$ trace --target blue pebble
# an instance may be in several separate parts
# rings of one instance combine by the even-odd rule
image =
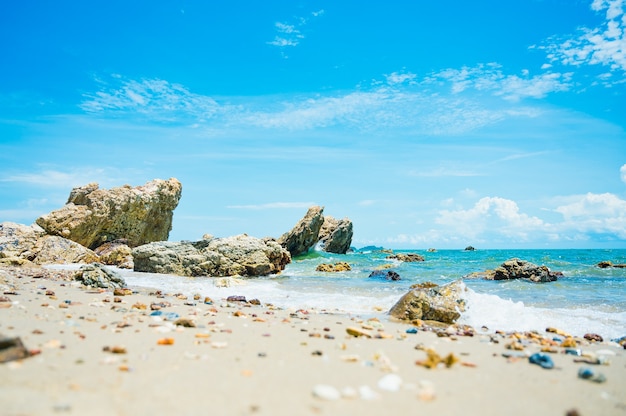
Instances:
[[[587,367],[583,367],[579,369],[578,373],[578,377],[584,379],[589,379],[593,377],[594,375],[594,371],[591,369]]]
[[[540,365],[542,368],[547,369],[551,369],[555,366],[552,360],[548,355],[540,353],[535,353],[529,357],[529,361],[530,363]]]
[[[410,328],[405,331],[406,333],[410,334],[414,334],[418,333],[418,329],[414,327],[412,328]]]
[[[162,311],[158,310],[152,312],[151,311],[150,316],[160,316],[164,313]]]
[[[167,312],[164,314],[164,318],[167,320],[175,320],[179,318],[179,314],[175,312]]]

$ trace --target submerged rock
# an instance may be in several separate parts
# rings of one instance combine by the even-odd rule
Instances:
[[[523,279],[527,279],[533,282],[551,282],[557,280],[558,276],[562,276],[562,273],[558,272],[551,272],[547,266],[538,266],[530,262],[514,258],[504,262],[504,263],[493,271],[493,280]],[[487,280],[491,280],[488,276]]]
[[[396,272],[392,270],[376,270],[372,272],[371,272],[369,276],[367,277],[372,278],[380,278],[385,280],[396,281],[401,280],[401,279],[400,275]]]
[[[268,275],[282,271],[291,260],[290,254],[273,239],[260,239],[243,234],[238,236],[223,238],[216,238],[194,242],[156,242],[133,248],[134,271],[174,274],[184,276],[213,276],[217,277],[238,275],[247,277]]]
[[[425,259],[422,255],[415,253],[400,253],[396,254],[392,254],[387,256],[386,259],[391,259],[400,261],[405,262],[420,262],[425,261]]]
[[[325,272],[339,272],[350,271],[351,267],[349,263],[345,262],[338,262],[334,264],[328,264],[324,263],[320,264],[316,267],[316,271]]]
[[[98,184],[92,183],[72,190],[65,206],[40,217],[35,222],[49,234],[64,237],[91,249],[95,248],[107,242],[122,238],[127,238],[129,247],[134,247],[155,241],[163,241],[167,239],[172,226],[173,211],[177,206],[181,196],[182,186],[178,179],[172,178],[168,180],[155,179],[142,186],[134,187],[127,185],[109,190],[99,189]]]
[[[412,289],[407,293],[390,309],[389,314],[397,319],[410,321],[417,320],[428,320],[451,324],[455,322],[460,316],[460,312],[465,311],[465,303],[464,294],[466,290],[465,286],[461,279],[445,285],[426,288],[416,288]]]
[[[610,261],[602,261],[597,264],[597,267],[602,268],[626,268],[626,264],[614,264]]]

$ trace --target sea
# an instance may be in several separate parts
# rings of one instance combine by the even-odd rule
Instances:
[[[600,334],[604,339],[615,339],[626,336],[626,268],[600,268],[597,263],[610,260],[613,264],[626,264],[626,249],[480,250],[394,250],[394,253],[418,253],[426,259],[422,262],[401,262],[388,259],[388,252],[372,247],[355,250],[344,255],[334,254],[315,249],[305,255],[294,258],[284,271],[276,275],[232,281],[230,286],[224,287],[215,284],[221,280],[208,277],[183,277],[171,275],[143,273],[118,268],[129,286],[156,288],[168,293],[197,294],[217,300],[236,295],[290,309],[314,309],[321,312],[347,314],[369,318],[388,319],[388,311],[415,283],[432,282],[440,285],[462,279],[467,288],[467,307],[458,322],[491,331],[542,331],[549,327],[554,327],[578,336],[588,333]],[[524,280],[494,281],[463,278],[469,274],[495,268],[511,258],[519,258],[564,274],[556,282],[536,283]],[[349,272],[319,272],[315,269],[320,263],[346,262],[352,267]],[[393,281],[378,277],[369,277],[372,271],[388,266],[400,275],[400,280]]]

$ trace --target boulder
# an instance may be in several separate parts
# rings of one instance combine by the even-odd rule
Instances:
[[[156,179],[138,187],[123,186],[106,190],[102,189],[95,183],[73,189],[65,206],[38,218],[35,222],[49,234],[67,238],[91,249],[96,248],[106,242],[122,238],[127,239],[129,247],[134,247],[155,241],[167,240],[172,224],[173,212],[181,197],[182,185],[176,178],[166,180]]]
[[[353,234],[353,223],[347,218],[338,220],[330,216],[325,216],[324,221],[319,234],[319,240],[322,242],[324,251],[337,254],[346,254],[351,245]]]
[[[464,311],[466,302],[464,298],[466,288],[461,279],[442,286],[426,287],[417,287],[412,289],[407,293],[390,309],[389,314],[393,317],[402,320],[410,321],[417,320],[427,320],[450,324],[454,323],[460,316],[460,313]]]
[[[86,286],[97,288],[104,288],[109,289],[122,288],[126,287],[126,282],[118,273],[106,268],[101,264],[97,263],[84,265],[75,273],[74,280],[79,281]]]
[[[92,251],[70,240],[57,236],[45,235],[45,231],[36,224],[29,226],[6,222],[0,224],[0,263],[6,264],[21,265],[32,263],[40,265],[54,263],[58,264],[69,263],[87,263],[98,261],[98,256]]]
[[[260,239],[243,234],[234,237],[206,239],[195,242],[184,241],[180,242],[155,242],[140,246],[133,249],[134,271],[174,274],[184,276],[214,276],[218,277],[239,275],[248,277],[268,275],[281,272],[291,260],[289,252],[271,238]]]
[[[11,222],[4,222],[0,224],[0,261],[7,264],[17,264],[29,261],[35,258],[35,254],[33,250],[39,238],[45,235],[45,231],[42,228],[35,224],[28,226]]]
[[[597,264],[597,267],[602,268],[626,268],[626,264],[614,264],[610,261],[602,261]]]
[[[471,246],[467,246],[464,250],[465,251],[476,251],[476,247],[475,249],[474,247],[470,245]]]
[[[488,272],[485,277],[488,281],[489,280],[527,279],[533,282],[549,282],[556,281],[559,276],[563,276],[561,272],[551,272],[547,266],[538,266],[525,260],[521,260],[517,258],[513,258],[506,261],[494,270],[492,272]]]
[[[371,272],[369,276],[367,277],[372,278],[377,278],[385,280],[394,281],[402,280],[401,279],[400,275],[396,272],[392,270],[376,270],[372,272]]]
[[[293,256],[297,256],[305,253],[313,247],[319,240],[319,236],[320,230],[324,221],[323,210],[324,208],[320,206],[314,206],[309,208],[304,217],[288,232],[284,234],[278,239],[278,243],[288,251]]]
[[[132,250],[128,245],[127,239],[119,239],[104,244],[95,249],[94,251],[99,257],[101,263],[127,269],[133,269],[133,263]]]
[[[425,261],[425,259],[422,255],[414,253],[400,253],[396,254],[392,254],[387,256],[386,259],[391,259],[400,261],[405,262],[420,262]]]

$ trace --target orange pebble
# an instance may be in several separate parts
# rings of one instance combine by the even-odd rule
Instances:
[[[159,345],[173,345],[174,343],[174,338],[162,338],[157,341],[158,346]]]

